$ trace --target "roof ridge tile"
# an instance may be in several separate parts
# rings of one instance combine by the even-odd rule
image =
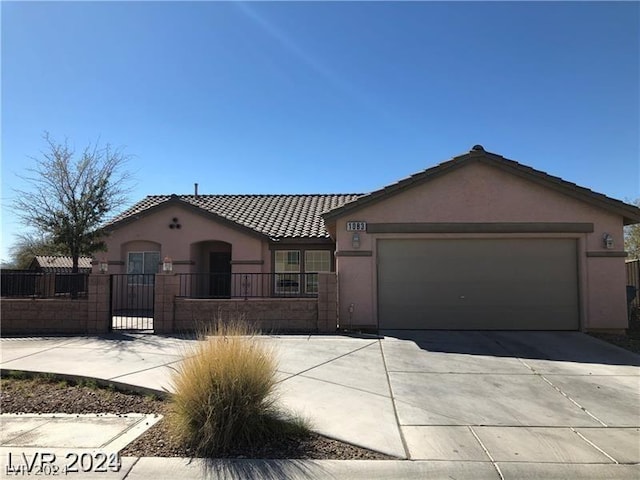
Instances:
[[[290,238],[328,238],[329,234],[320,215],[327,210],[354,200],[363,194],[330,193],[326,194],[299,194],[218,194],[148,195],[113,219],[107,226],[112,228],[123,222],[131,220],[139,215],[148,213],[168,201],[184,202],[206,213],[211,213],[244,227],[273,238],[285,237]]]

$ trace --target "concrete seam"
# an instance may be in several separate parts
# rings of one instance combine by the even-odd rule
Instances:
[[[597,450],[613,461],[616,464],[621,464],[618,461],[606,452],[584,436],[573,427],[570,427],[571,431],[572,431],[583,440]]]
[[[505,479],[497,463],[490,453],[487,448],[476,433],[471,426],[466,426],[470,431],[483,450],[490,460],[490,461],[496,470],[501,480],[505,480]]]
[[[594,374],[588,373],[590,374],[570,374],[570,376],[575,377],[587,377],[591,378],[602,377],[610,377],[613,375],[601,374]],[[615,374],[615,377],[627,377],[636,378],[639,376],[636,374]],[[545,375],[549,377],[558,376],[569,376],[565,373],[546,373]]]
[[[605,427],[609,426],[601,420],[590,412],[567,394],[560,388],[555,385],[541,373],[538,372],[526,362],[521,358],[514,355],[521,363],[537,376],[538,376],[549,385],[564,397],[571,402],[589,416]],[[497,344],[508,352],[512,353],[498,341],[496,340]]]
[[[430,413],[434,413],[442,417],[451,419],[459,423],[452,424],[458,426],[463,425],[468,425],[474,423],[470,420],[464,419],[465,418],[454,417],[450,415],[446,415],[438,411],[433,410],[429,410]],[[422,405],[411,402],[404,400],[395,400],[396,403],[399,403],[422,409]],[[449,423],[447,424],[443,424],[440,426],[449,426],[453,425]],[[433,426],[434,424],[430,423],[422,426]],[[411,424],[411,426],[421,426],[418,424]]]
[[[310,376],[302,374],[298,374],[296,375],[292,375],[281,381],[287,380],[293,377],[298,376],[307,379],[338,386],[346,388],[351,390],[358,391],[371,395],[374,395],[379,397],[388,398],[388,396],[386,395],[359,388],[323,379],[317,378]]]
[[[122,478],[122,480],[126,480],[129,476],[135,466],[139,461],[141,457],[137,457],[129,469]]]
[[[562,395],[571,402],[603,426],[607,427],[608,425],[591,413],[584,407],[577,402],[555,385],[543,375],[536,373],[541,378],[548,384]]]
[[[436,371],[414,370],[410,370],[388,370],[392,373],[420,374],[437,375],[445,375],[449,376],[458,375],[475,375],[479,376],[488,375],[515,376],[531,376],[536,374],[534,373],[521,373],[495,372],[472,372],[464,371],[460,372],[450,371]]]
[[[118,378],[125,377],[131,375],[148,371],[158,368],[165,367],[172,368],[174,368],[169,366],[180,362],[184,359],[179,359],[173,361],[139,370],[125,373],[112,377],[111,377],[106,380],[114,380]]]
[[[364,346],[348,352],[308,368],[297,373],[292,375],[286,379],[281,380],[275,383],[280,383],[285,380],[298,376],[302,376],[305,373],[322,366],[330,363],[334,361],[352,354],[369,347],[375,344],[375,342],[370,343]]]
[[[141,423],[147,420],[147,416],[143,416],[138,419],[134,424],[130,425],[123,430],[117,433],[107,440],[101,444],[99,448],[104,448],[118,439],[125,435],[131,430],[138,426]]]
[[[37,355],[44,352],[55,349],[55,348],[64,347],[77,341],[79,339],[75,338],[64,342],[63,342],[54,346],[40,350],[36,352],[12,359],[5,362],[2,362],[3,365],[12,362],[16,360],[20,360],[26,358]]]
[[[411,454],[402,429],[398,415],[395,397],[394,396],[386,361],[381,339],[378,342],[386,378],[389,391],[389,393],[398,430],[405,454],[405,455],[408,460],[411,460]]]
[[[23,436],[31,433],[36,430],[49,424],[50,420],[42,424],[43,425],[38,425],[26,431],[22,432],[15,436],[10,438],[5,441],[2,442],[2,447],[5,447],[7,443],[8,444]]]

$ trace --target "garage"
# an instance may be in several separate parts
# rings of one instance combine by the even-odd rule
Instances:
[[[380,329],[538,330],[576,330],[580,327],[578,286],[577,243],[573,238],[518,238],[452,239],[378,239],[377,244],[377,256],[378,316]]]

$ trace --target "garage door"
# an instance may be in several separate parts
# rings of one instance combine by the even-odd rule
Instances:
[[[571,239],[449,239],[445,240],[379,240],[377,248],[378,262],[378,305],[379,329],[482,329],[505,330],[575,330],[579,328],[577,261],[576,241]]]

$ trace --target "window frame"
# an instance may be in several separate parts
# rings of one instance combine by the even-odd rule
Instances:
[[[331,251],[324,249],[308,249],[304,251],[304,261],[305,293],[309,294],[318,295],[318,273],[326,273],[331,272],[332,260]],[[308,262],[307,255],[310,253],[327,253],[328,270],[311,270],[307,267],[308,263],[312,263],[313,262]],[[313,286],[315,290],[310,289],[310,286]],[[314,279],[311,285],[309,281]]]
[[[318,281],[312,279],[318,279],[318,273],[335,272],[335,258],[333,254],[334,247],[327,248],[324,244],[299,245],[291,244],[272,248],[272,263],[274,279],[273,293],[277,296],[295,295],[302,296],[317,296],[318,292],[317,289]],[[327,252],[328,258],[328,265],[329,270],[308,270],[307,265],[307,252]],[[284,255],[278,252],[297,252],[299,260],[297,271],[280,271],[278,257]],[[296,276],[298,283],[298,287],[296,291],[288,290],[292,287],[288,287],[284,292],[278,284],[280,277],[285,275]]]
[[[300,287],[300,275],[302,268],[302,256],[300,250],[288,249],[282,249],[274,251],[274,294],[279,295],[299,295],[301,290]],[[288,270],[286,267],[290,265],[296,265],[296,264],[289,261],[292,253],[297,254],[297,270]],[[282,265],[285,269],[281,271],[279,268],[278,254],[286,254],[285,261]],[[291,285],[285,286],[280,285],[282,281],[296,282],[295,291]]]
[[[127,281],[128,285],[151,285],[153,281],[151,276],[157,274],[160,266],[161,252],[159,251],[129,251],[127,254]],[[134,254],[142,255],[142,272],[131,272],[131,255]],[[155,272],[151,273],[147,272],[147,255],[156,255],[157,261],[154,268]]]

